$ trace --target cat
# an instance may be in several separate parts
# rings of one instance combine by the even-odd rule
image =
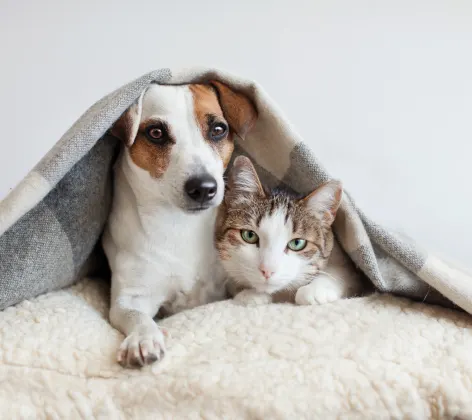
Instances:
[[[331,227],[342,199],[342,184],[334,180],[327,182],[305,197],[297,197],[284,190],[270,192],[262,186],[254,167],[248,157],[238,156],[228,176],[227,189],[224,200],[219,210],[215,233],[216,246],[222,263],[229,277],[227,285],[229,293],[235,300],[245,304],[263,304],[286,299],[300,305],[313,305],[322,304],[358,295],[363,291],[362,277],[336,241]]]

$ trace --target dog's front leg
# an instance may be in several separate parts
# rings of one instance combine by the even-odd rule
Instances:
[[[165,344],[164,335],[153,319],[157,312],[155,296],[141,295],[131,295],[122,293],[112,299],[110,312],[110,321],[112,325],[126,336],[119,349],[117,357],[118,362],[124,367],[141,367],[152,363],[162,358],[165,352]]]

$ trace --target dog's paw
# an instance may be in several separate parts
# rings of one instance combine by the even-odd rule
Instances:
[[[129,368],[139,368],[153,363],[163,358],[165,353],[165,344],[164,333],[158,327],[154,332],[148,333],[144,333],[134,332],[127,336],[120,346],[117,357],[118,363],[124,367]]]
[[[321,277],[317,277],[309,284],[299,288],[295,296],[295,302],[299,305],[319,305],[333,302],[342,298],[344,293],[343,287],[337,281],[326,276]]]
[[[272,298],[271,295],[265,293],[261,293],[254,290],[249,289],[245,289],[239,293],[233,299],[240,304],[247,306],[251,306],[262,305],[268,304],[272,302]]]

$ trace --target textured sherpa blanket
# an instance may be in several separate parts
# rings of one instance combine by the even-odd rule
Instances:
[[[252,132],[237,145],[236,153],[244,153],[254,161],[263,181],[270,185],[283,183],[300,193],[307,193],[330,178],[328,173],[305,144],[275,104],[258,84],[216,70],[192,69],[177,73],[164,69],[147,74],[113,92],[96,103],[79,119],[30,173],[0,204],[0,309],[42,293],[70,285],[90,269],[95,255],[93,251],[108,215],[112,191],[110,179],[112,166],[119,144],[107,131],[110,127],[150,83],[175,84],[219,80],[249,96],[258,108],[259,118]],[[358,208],[347,192],[333,226],[338,240],[352,260],[381,292],[391,292],[415,298],[436,301],[442,296],[472,314],[472,277],[457,269],[405,239],[400,238],[373,221]]]
[[[344,300],[322,306],[299,307],[288,304],[275,304],[247,308],[228,301],[203,306],[175,315],[160,322],[172,335],[167,342],[167,355],[159,364],[139,370],[122,369],[116,362],[116,350],[123,338],[108,322],[108,285],[95,281],[85,280],[68,289],[50,293],[9,308],[1,314],[0,345],[0,418],[5,419],[310,419],[472,419],[472,331],[469,317],[466,313],[385,295]]]

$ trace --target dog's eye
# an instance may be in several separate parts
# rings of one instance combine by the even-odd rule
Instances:
[[[150,141],[157,144],[161,144],[165,142],[166,141],[167,135],[165,128],[161,125],[155,125],[148,127],[146,130],[146,135]]]
[[[220,140],[227,134],[228,128],[225,123],[218,122],[211,125],[210,130],[210,135],[211,139],[216,141]]]
[[[151,138],[157,139],[161,138],[163,136],[163,132],[162,129],[158,128],[153,128],[149,130],[149,134]]]

